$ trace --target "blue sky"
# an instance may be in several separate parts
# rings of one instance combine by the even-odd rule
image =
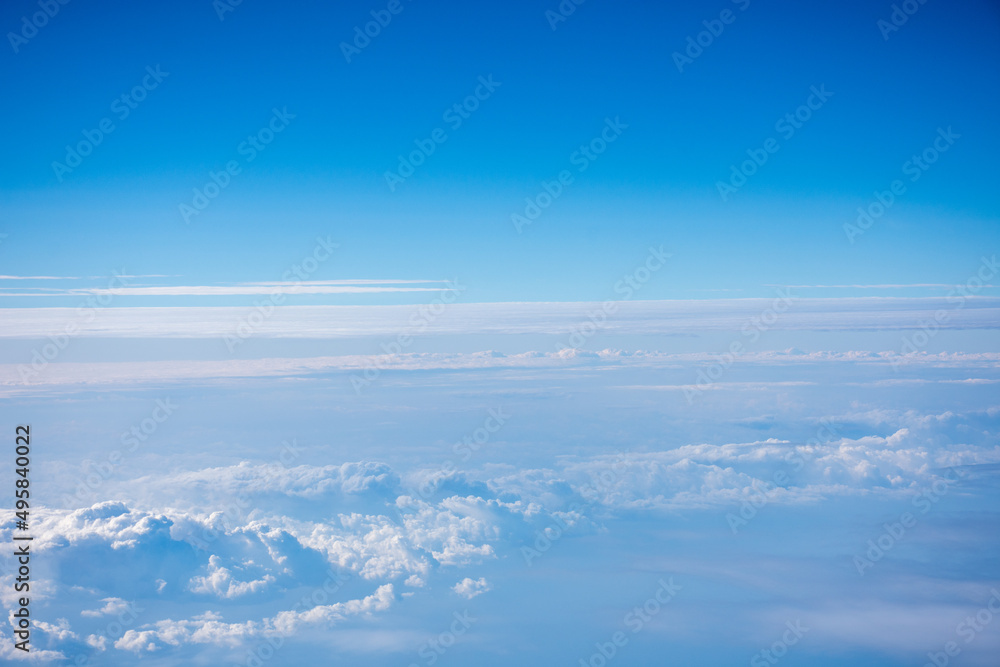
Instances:
[[[131,273],[179,275],[195,284],[270,278],[319,233],[333,234],[345,250],[322,278],[466,279],[481,302],[602,299],[606,282],[634,262],[635,247],[664,243],[675,253],[678,275],[649,288],[656,298],[705,298],[704,289],[743,289],[747,296],[767,296],[766,284],[959,283],[996,239],[997,195],[992,185],[997,144],[997,14],[991,3],[926,4],[886,41],[876,25],[892,8],[872,2],[809,8],[791,4],[695,3],[684,6],[584,4],[553,31],[541,3],[505,3],[473,8],[404,2],[402,11],[348,64],[338,47],[380,7],[354,3],[333,7],[308,3],[278,8],[243,2],[220,21],[209,2],[158,10],[113,2],[91,11],[67,4],[33,39],[4,55],[3,86],[20,102],[6,110],[11,131],[2,168],[6,262],[12,274],[107,275],[125,254]],[[620,117],[629,128],[530,226],[517,235],[509,217],[567,167],[572,153],[596,136],[607,117]],[[901,166],[949,126],[962,137],[863,236],[849,243],[842,227],[901,175]],[[287,108],[296,117],[202,214],[186,225],[177,209],[238,153],[240,142],[266,125],[274,108]],[[772,136],[783,145],[729,201],[722,202],[715,184]],[[448,140],[393,193],[383,175],[437,127],[448,129]],[[60,184],[51,165],[106,116],[117,128]],[[502,85],[455,131],[448,128],[441,114],[473,92],[479,76],[491,76]],[[680,73],[671,57],[728,7],[736,18]],[[824,86],[834,95],[786,141],[774,124],[807,101],[811,86]],[[110,106],[157,65],[170,74],[122,121]],[[4,9],[3,23],[12,30],[33,5],[12,3]],[[56,252],[36,252],[43,241]]]
[[[0,422],[6,431],[30,422],[36,442],[32,471],[34,661],[40,664],[172,665],[555,665],[742,664],[899,666],[935,663],[991,667],[1000,649],[997,474],[1000,467],[998,200],[1000,8],[988,1],[694,2],[305,2],[55,3],[15,0],[0,7],[0,74],[6,130],[0,170]],[[12,606],[13,560],[3,552],[0,602]],[[26,658],[0,632],[0,662]],[[0,541],[17,531],[5,499]],[[374,38],[345,49],[369,23]]]

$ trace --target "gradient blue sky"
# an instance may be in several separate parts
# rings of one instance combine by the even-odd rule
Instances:
[[[210,2],[182,2],[154,8],[133,3],[68,4],[19,51],[0,50],[7,133],[0,173],[4,274],[104,276],[124,264],[131,273],[180,275],[182,284],[271,279],[301,256],[317,233],[332,234],[344,251],[317,278],[462,279],[470,285],[472,301],[600,299],[646,244],[665,244],[674,254],[675,275],[649,286],[646,298],[704,298],[717,289],[743,289],[737,296],[767,296],[770,284],[891,284],[964,282],[999,236],[996,175],[1000,17],[995,2],[928,3],[886,41],[875,24],[892,10],[879,1],[826,4],[705,2],[689,3],[585,3],[553,32],[543,13],[557,3],[429,4],[405,1],[403,11],[348,65],[338,47],[382,5],[363,3],[241,3],[220,22]],[[841,226],[900,174],[901,165],[949,125],[963,137],[869,231],[850,245]],[[630,128],[531,226],[518,236],[509,217],[565,167],[573,150],[596,135],[608,116],[621,118]],[[177,207],[236,155],[237,144],[268,122],[273,107],[288,108],[297,118],[203,213],[185,226]],[[442,112],[472,92],[479,76],[493,75],[502,85],[408,181],[390,193],[382,174],[442,122]],[[824,84],[834,95],[729,202],[721,201],[714,184],[772,135],[777,120],[807,100],[810,86]],[[156,64],[170,76],[61,184],[50,164],[110,112],[111,101],[132,88]],[[728,6],[737,19],[681,74],[670,56]],[[34,3],[5,3],[0,25],[14,31]]]
[[[0,82],[6,131],[0,163],[0,430],[29,422],[36,442],[32,471],[34,657],[44,664],[260,666],[251,653],[279,638],[287,640],[269,665],[601,665],[597,651],[669,579],[683,588],[607,665],[757,665],[793,622],[811,628],[779,666],[917,667],[958,637],[956,624],[999,600],[1000,292],[998,288],[1000,12],[995,2],[929,0],[886,40],[877,23],[893,14],[891,0],[828,2],[585,2],[554,30],[545,16],[559,1],[466,3],[401,0],[403,9],[349,64],[339,48],[389,0],[339,3],[243,1],[220,20],[211,0],[172,3],[70,2],[15,51],[6,35],[39,5],[17,0],[0,7]],[[520,234],[510,220],[603,129],[608,118],[629,127]],[[1000,648],[1000,615],[961,646],[963,667],[995,667]],[[412,177],[391,190],[383,175],[439,127],[449,135]],[[51,164],[109,116],[116,128],[61,183]],[[243,169],[205,210],[186,223],[178,209],[233,159]],[[844,228],[898,178],[906,187],[885,215],[851,242]],[[726,201],[716,184],[773,137],[781,147]],[[736,18],[680,73],[672,57],[726,10]],[[296,116],[251,163],[238,146],[270,122],[274,108]],[[501,85],[455,130],[442,115],[490,77]],[[111,105],[157,67],[170,74],[123,120]],[[833,93],[790,138],[775,125],[817,89]],[[904,163],[939,140],[939,131],[961,135],[916,182]],[[425,651],[466,610],[478,620],[439,661]],[[864,570],[856,564],[907,510],[918,519]],[[289,269],[320,253],[326,238],[340,246],[308,274],[307,294]],[[0,554],[0,603],[12,605],[12,549]],[[348,579],[342,589],[302,605],[332,568]],[[0,542],[17,531],[6,491]],[[19,656],[6,630],[0,634],[0,662]],[[122,625],[113,620],[131,604],[143,610]],[[275,289],[286,295],[279,306],[259,305]]]

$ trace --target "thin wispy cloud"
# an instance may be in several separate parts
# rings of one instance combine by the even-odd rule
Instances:
[[[681,354],[628,352],[608,349],[590,353],[560,353],[535,350],[509,355],[496,352],[462,353],[411,353],[392,355],[354,355],[211,360],[154,361],[63,362],[52,365],[26,382],[18,364],[0,364],[0,385],[8,395],[47,385],[91,385],[148,384],[209,379],[273,378],[292,378],[336,372],[355,372],[370,368],[408,372],[501,370],[527,373],[571,369],[607,372],[642,369],[659,372],[680,368],[690,369],[686,376],[694,379],[698,370],[716,361],[718,356],[705,352]],[[868,367],[884,373],[897,357],[891,352],[852,350],[843,352],[787,353],[770,351],[746,354],[740,361],[741,366],[750,369],[825,368],[829,370]],[[845,382],[844,385],[947,384],[992,384],[995,379],[968,377],[1000,366],[1000,353],[916,354],[907,366],[912,370],[961,369],[967,374],[957,379],[908,378],[887,380],[879,379],[864,383]],[[736,382],[713,382],[711,388],[716,390],[814,386],[812,379]],[[698,387],[694,384],[666,384],[653,382],[646,384],[610,385],[608,389],[627,391],[682,391]]]
[[[28,275],[24,276],[14,275],[0,275],[0,280],[86,280],[84,279],[95,280],[105,278],[104,276],[61,276],[39,275]],[[116,274],[122,278],[158,278],[179,277],[175,274],[125,274]]]
[[[808,285],[778,285],[774,284],[764,285],[767,287],[787,287],[790,289],[907,289],[926,288],[955,289],[968,288],[968,285],[944,283],[911,283],[909,284],[838,284],[824,285],[820,284]],[[996,286],[992,284],[977,285],[977,288],[991,288]]]
[[[254,284],[227,286],[197,286],[96,288],[92,289],[67,290],[65,295],[106,294],[121,296],[224,296],[235,295],[298,294],[363,294],[397,292],[435,292],[441,289],[433,287],[410,287],[355,285],[304,284],[289,283]]]
[[[245,282],[226,285],[178,285],[174,286],[154,285],[111,287],[73,287],[63,288],[41,287],[26,288],[0,287],[0,296],[21,297],[39,296],[72,297],[94,295],[106,295],[140,297],[173,296],[202,296],[281,295],[362,294],[429,292],[439,291],[443,288],[428,285],[444,285],[447,281],[362,279],[358,280],[295,281],[277,281]],[[160,276],[120,275],[121,279],[156,277]]]
[[[0,280],[77,280],[83,278],[76,276],[57,276],[35,275],[26,276],[6,275],[0,275]]]
[[[945,297],[859,297],[798,299],[766,326],[769,330],[802,331],[816,330],[855,331],[920,329],[940,311],[949,314],[936,325],[942,329],[989,329],[1000,324],[1000,297],[968,297],[959,309]],[[527,334],[566,335],[584,325],[603,304],[595,302],[459,303],[450,304],[420,327],[423,334]],[[772,299],[720,299],[617,302],[615,313],[600,325],[602,333],[659,334],[689,334],[711,331],[739,331],[772,308]],[[274,307],[273,315],[254,328],[256,336],[284,338],[334,338],[376,335],[391,336],[414,329],[411,322],[420,307],[409,305],[321,305]],[[228,306],[118,306],[102,309],[100,318],[78,323],[77,335],[98,337],[209,338],[231,334],[237,322],[248,315],[246,307]],[[0,338],[46,337],[79,318],[74,308],[0,308],[4,324],[0,329]],[[269,294],[258,287],[234,294]],[[427,288],[398,288],[403,291],[437,292]],[[341,290],[339,286],[316,286],[316,290]],[[346,290],[383,289],[357,287]],[[351,293],[318,291],[302,293]]]

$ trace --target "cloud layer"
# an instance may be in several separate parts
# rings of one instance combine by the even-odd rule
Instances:
[[[739,331],[749,320],[767,313],[778,300],[760,298],[678,301],[616,301],[614,317],[602,316],[602,302],[518,303],[455,303],[445,306],[319,306],[278,306],[254,328],[254,336],[286,338],[328,338],[396,335],[400,333],[443,334],[565,334],[597,319],[602,331],[638,334],[673,334],[703,331]],[[900,329],[921,329],[928,321],[949,329],[996,328],[1000,322],[1000,297],[970,296],[961,298],[941,297],[903,298],[894,297],[793,299],[767,327],[777,330],[821,330],[836,331]],[[0,336],[16,338],[39,338],[62,335],[70,323],[77,327],[79,337],[210,338],[231,335],[254,309],[238,307],[108,307],[85,318],[75,308],[0,308],[4,324]],[[341,289],[335,286],[312,286],[318,289]],[[948,318],[934,317],[944,311]]]

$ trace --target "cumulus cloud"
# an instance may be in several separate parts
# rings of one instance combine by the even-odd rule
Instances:
[[[106,544],[113,550],[125,549],[136,546],[140,541],[153,539],[159,536],[168,539],[172,522],[166,515],[150,513],[128,508],[123,502],[108,501],[96,504],[91,507],[72,511],[49,510],[36,512],[36,532],[33,544],[36,549],[73,546],[96,542]]]
[[[404,597],[432,588],[446,575],[452,592],[468,600],[492,589],[487,577],[467,576],[463,569],[498,566],[498,555],[532,541],[538,530],[556,521],[566,535],[591,531],[617,516],[648,510],[714,508],[739,503],[782,469],[790,480],[769,497],[776,504],[800,505],[840,496],[903,494],[936,479],[944,466],[1000,463],[1000,450],[986,434],[976,445],[953,440],[957,426],[980,420],[986,432],[994,428],[1000,411],[967,414],[884,409],[858,411],[839,417],[883,434],[844,436],[839,428],[827,428],[822,437],[794,439],[773,437],[719,444],[703,442],[637,452],[562,455],[545,466],[521,469],[498,463],[441,477],[431,469],[401,474],[385,463],[364,460],[319,466],[239,464],[145,476],[136,483],[151,491],[143,508],[112,500],[74,511],[39,508],[35,514],[35,548],[84,564],[95,554],[127,564],[115,578],[102,566],[74,571],[75,591],[89,600],[79,615],[87,620],[120,614],[128,606],[123,598],[108,596],[136,585],[150,597],[174,603],[208,595],[219,609],[185,617],[151,620],[114,638],[74,631],[61,621],[44,628],[54,642],[84,641],[94,649],[142,653],[195,644],[231,647],[267,637],[288,636],[307,626],[330,627],[347,618],[380,612],[392,606],[395,584],[407,587]],[[357,585],[375,587],[375,593],[351,592],[354,599],[280,611],[259,620],[225,620],[242,599],[267,591],[310,585],[317,567],[335,567],[358,575]],[[249,494],[268,495],[267,511],[231,514],[217,508]],[[407,493],[403,481],[440,477],[437,489],[424,499]],[[310,519],[280,511],[282,498],[323,509]],[[370,498],[370,511],[337,511],[348,497]],[[191,498],[201,498],[201,507],[187,506]],[[0,534],[14,530],[8,522]]]
[[[811,503],[826,497],[871,493],[884,494],[901,493],[930,483],[948,466],[1000,462],[1000,448],[965,445],[944,449],[929,446],[923,432],[919,435],[904,427],[887,436],[833,437],[796,443],[774,438],[743,443],[687,445],[664,451],[623,453],[564,459],[562,468],[550,470],[521,470],[493,478],[490,485],[553,509],[573,502],[587,506],[626,510],[661,508],[706,508],[738,502],[764,485],[774,486],[775,473],[781,471],[787,480],[772,491],[771,501],[782,503]]]
[[[476,580],[466,577],[451,588],[452,590],[459,595],[467,599],[471,599],[481,594],[489,591],[492,588],[485,578],[480,578]]]
[[[192,578],[189,585],[191,592],[214,595],[223,598],[230,599],[239,597],[264,590],[275,581],[275,577],[268,573],[259,579],[247,581],[241,581],[234,578],[232,571],[221,565],[221,559],[216,555],[211,555],[209,561],[207,575]]]
[[[178,620],[167,619],[126,631],[114,644],[115,648],[139,653],[155,651],[166,646],[180,646],[190,644],[214,644],[226,646],[238,646],[249,640],[264,637],[287,637],[293,635],[304,626],[330,627],[352,616],[369,615],[389,609],[394,599],[392,583],[379,586],[373,594],[361,599],[316,606],[307,610],[287,610],[260,621],[248,621],[240,623],[226,623],[218,613],[208,612],[190,619]]]
[[[431,571],[434,561],[450,563],[458,562],[475,554],[492,554],[489,545],[477,545],[468,541],[482,536],[481,527],[463,521],[452,513],[445,511],[406,520],[401,524],[386,515],[364,515],[356,513],[338,516],[337,524],[325,523],[313,523],[294,531],[302,543],[324,554],[329,561],[337,566],[357,572],[366,579],[383,579],[415,575],[424,577]]]
[[[81,616],[98,618],[102,616],[116,615],[121,613],[129,608],[129,603],[121,598],[109,597],[101,600],[105,605],[99,609],[93,610],[84,610],[80,612]]]
[[[46,664],[50,664],[57,661],[62,661],[66,660],[66,656],[63,652],[54,650],[32,648],[30,652],[25,652],[15,648],[15,645],[8,632],[4,632],[0,637],[0,659],[7,661],[12,664],[16,661],[26,661]]]
[[[14,608],[18,601],[24,595],[15,589],[16,577],[15,573],[7,575],[0,575],[0,601],[6,609]],[[60,586],[57,581],[46,578],[34,579],[31,598],[36,601],[48,600],[59,591]],[[4,530],[0,530],[1,535]]]
[[[64,618],[59,618],[55,624],[49,623],[43,620],[37,618],[32,621],[34,628],[44,633],[53,639],[59,641],[65,641],[69,639],[79,639],[78,635],[70,629],[69,621]]]

